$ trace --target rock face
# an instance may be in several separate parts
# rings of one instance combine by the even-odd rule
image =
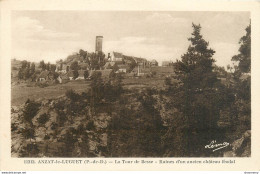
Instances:
[[[115,154],[141,153],[143,150],[141,145],[138,152],[134,147],[132,151],[128,151],[129,143],[135,147],[138,142],[142,138],[146,137],[136,138],[139,132],[132,133],[132,130],[126,129],[130,127],[138,128],[142,128],[142,124],[148,124],[150,117],[141,118],[143,114],[148,112],[140,112],[143,107],[135,94],[130,94],[127,99],[130,101],[124,103],[124,109],[115,107],[107,112],[104,110],[109,106],[104,104],[94,112],[87,101],[74,101],[69,99],[64,96],[51,100],[44,100],[38,101],[40,108],[28,124],[23,117],[24,111],[26,104],[17,107],[12,106],[11,110],[12,134],[12,157],[97,157],[112,156]],[[242,136],[232,142],[230,148],[223,155],[225,157],[251,157],[251,131],[247,130]],[[158,95],[156,100],[163,100],[159,102],[155,102],[155,106],[159,112],[165,127],[169,125],[165,124],[177,120],[171,120],[175,114],[175,110],[167,108],[168,98],[159,99]],[[164,156],[174,156],[171,152],[166,151]],[[137,127],[132,123],[132,119],[136,119],[134,123],[137,124],[142,123]],[[43,114],[48,116],[47,119],[41,119]],[[126,114],[130,111],[134,112],[134,114]],[[155,135],[150,139],[154,142]],[[30,153],[32,147],[35,153]],[[175,124],[182,124],[178,120]],[[122,120],[121,115],[125,116]],[[112,103],[118,106],[118,103]],[[219,155],[222,156],[222,151]]]
[[[242,136],[242,137],[236,140],[231,144],[233,150],[225,152],[223,155],[225,157],[250,157],[251,155],[251,130],[247,130]]]
[[[36,114],[32,119],[30,124],[23,119],[23,112],[25,105],[17,106],[12,106],[11,110],[12,122],[12,157],[63,157],[63,155],[67,156],[84,157],[82,156],[102,157],[104,149],[106,149],[108,142],[107,128],[111,119],[111,117],[106,113],[99,113],[92,117],[88,115],[88,107],[83,108],[84,112],[80,112],[73,115],[73,113],[68,111],[73,106],[75,107],[79,103],[70,103],[66,97],[61,97],[54,100],[47,100],[37,101],[41,104]],[[36,144],[38,152],[32,156],[31,155],[28,144]],[[24,132],[29,130],[31,127],[33,130],[33,137],[28,138]],[[59,102],[61,102],[63,107],[59,115],[56,107]],[[40,117],[45,114],[49,118],[42,122],[39,122]],[[70,153],[66,153],[66,150],[71,150]]]

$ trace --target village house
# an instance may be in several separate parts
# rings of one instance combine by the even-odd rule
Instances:
[[[124,58],[124,63],[128,65],[131,65],[133,63],[134,59],[130,60],[132,59]]]
[[[134,75],[135,76],[137,76],[138,72],[138,67],[135,67],[130,73]]]
[[[131,71],[131,72],[123,74],[124,77],[129,78],[133,78],[137,76],[135,72],[133,71]]]
[[[67,75],[68,74],[60,74],[57,79],[59,83],[65,83],[69,81],[70,80]]]
[[[118,70],[115,72],[120,73],[125,73],[129,72],[130,68],[128,65],[118,65]]]
[[[55,72],[62,73],[64,74],[68,72],[69,68],[69,66],[70,65],[66,64],[62,59],[56,62],[56,68]]]
[[[54,73],[53,73],[49,71],[45,70],[46,71],[42,71],[39,76],[38,75],[37,81],[43,82],[46,81],[55,80],[55,78]]]
[[[124,59],[123,60],[124,64],[129,65],[133,64],[134,62],[135,64],[135,59],[134,61],[133,56],[129,56],[123,55]]]
[[[65,65],[60,68],[56,68],[55,72],[62,73],[64,74],[68,72],[69,68],[69,65],[68,67]]]
[[[106,62],[106,63],[103,68],[106,69],[118,69],[117,64],[116,66],[116,62]]]
[[[142,68],[149,66],[149,62],[144,58],[140,58],[134,57],[133,58],[137,65],[138,65]]]
[[[154,59],[150,61],[150,65],[153,66],[158,66],[158,62]]]
[[[138,77],[146,75],[145,74],[143,66],[138,65],[138,66],[134,68],[131,72],[133,74],[135,75],[133,76],[138,76]]]
[[[79,66],[81,70],[90,70],[90,67],[88,63],[82,62],[84,63],[79,63]]]
[[[67,78],[68,76],[69,80],[74,80],[74,72],[72,70],[67,73]]]
[[[78,78],[77,76],[76,80],[84,80],[85,79],[86,71],[87,70],[79,70],[78,73]]]
[[[88,79],[91,79],[95,73],[101,73],[101,77],[103,80],[107,80],[112,77],[113,73],[113,70],[111,69],[106,69],[104,70],[90,70]]]
[[[173,66],[173,62],[171,61],[162,61],[162,66],[165,67],[169,66]]]
[[[121,53],[116,52],[112,52],[110,55],[110,61],[115,62],[123,62],[123,54]]]

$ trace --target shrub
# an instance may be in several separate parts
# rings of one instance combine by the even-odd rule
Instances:
[[[51,125],[51,130],[54,130],[58,128],[58,124],[53,122]]]
[[[44,113],[43,115],[42,113],[38,119],[38,121],[40,125],[44,125],[49,119],[50,116],[48,114]]]
[[[152,72],[152,77],[155,76],[156,76],[157,72],[155,71]]]
[[[24,138],[29,139],[29,138],[32,139],[35,137],[35,132],[33,128],[26,128],[22,130],[22,134]]]
[[[50,134],[49,136],[48,134],[44,136],[44,140],[49,140],[50,138]]]
[[[41,88],[47,87],[50,86],[46,83],[45,82],[43,83],[38,82],[37,84],[36,82],[36,86],[40,87]]]
[[[94,130],[95,127],[93,119],[92,121],[88,122],[86,126],[86,129],[89,130]]]
[[[65,94],[70,100],[75,101],[79,100],[80,96],[80,95],[75,92],[74,90],[70,89],[71,90],[67,90]]]
[[[14,123],[12,123],[11,126],[11,131],[13,131],[17,130],[17,125]]]
[[[34,101],[32,101],[28,99],[26,102],[25,109],[24,107],[23,114],[24,120],[30,123],[31,123],[31,121],[37,113],[39,109],[40,105],[41,104]]]
[[[27,146],[23,148],[22,152],[23,150],[23,152],[22,156],[27,157],[34,157],[38,156],[39,151],[40,151],[37,144],[35,143],[29,143],[31,144],[27,144]]]

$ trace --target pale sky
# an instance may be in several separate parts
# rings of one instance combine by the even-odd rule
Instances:
[[[209,46],[216,51],[214,56],[217,65],[224,66],[231,64],[231,57],[238,53],[239,46],[238,41],[245,33],[245,29],[250,23],[250,12],[171,12],[151,11],[147,12],[139,11],[60,11],[15,11],[12,15],[12,57],[21,60],[26,59],[26,60],[39,62],[41,60],[49,61],[53,63],[57,60],[66,58],[69,55],[81,49],[91,52],[95,52],[95,38],[98,34],[103,36],[103,50],[106,54],[112,51],[120,52],[126,55],[147,58],[148,60],[155,59],[159,62],[166,60],[173,60],[180,59],[181,55],[185,53],[190,43],[187,39],[191,36],[192,30],[192,22],[196,24],[201,24],[201,32],[205,40],[209,42]]]

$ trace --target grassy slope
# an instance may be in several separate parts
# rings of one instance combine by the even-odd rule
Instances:
[[[66,90],[71,89],[73,89],[78,92],[82,92],[86,91],[89,87],[90,82],[80,81],[73,81],[65,84],[60,84],[49,86],[44,88],[36,87],[29,87],[25,84],[12,85],[11,96],[11,100],[12,106],[17,106],[23,104],[28,98],[36,100],[51,99],[53,99],[65,94]]]
[[[30,88],[26,83],[15,84],[15,85],[12,84],[11,96],[11,100],[12,106],[17,106],[23,104],[28,98],[36,100],[51,99],[53,99],[65,94],[66,90],[71,89],[72,89],[79,93],[83,92],[88,90],[90,82],[82,80],[83,81],[71,81],[67,83],[63,84],[58,84],[50,86],[43,88],[38,87],[34,87],[32,84]],[[157,87],[161,88],[162,87],[164,83],[164,79],[162,78],[130,78],[128,79],[123,79],[124,88],[129,88],[127,89],[134,88],[153,87]]]

